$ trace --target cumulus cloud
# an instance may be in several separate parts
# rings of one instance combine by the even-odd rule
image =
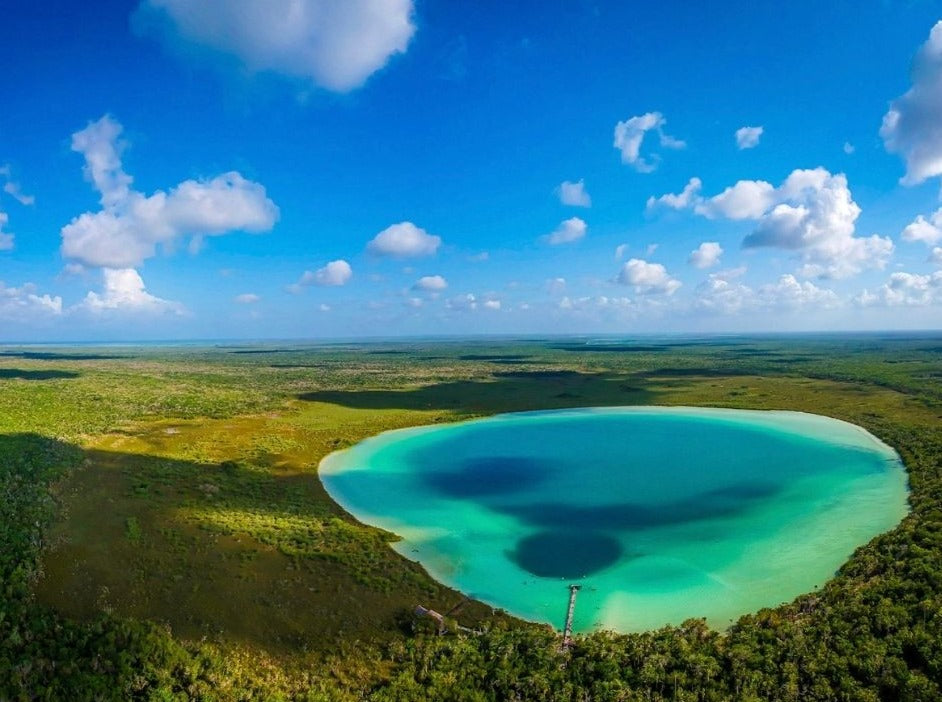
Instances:
[[[764,131],[763,126],[756,126],[754,127],[746,126],[736,130],[735,135],[736,143],[739,150],[751,149],[757,146]]]
[[[91,291],[76,308],[95,314],[116,313],[138,313],[183,315],[187,310],[179,303],[159,298],[146,291],[144,282],[138,272],[132,268],[122,269],[103,268],[102,272],[104,284],[101,294]]]
[[[901,238],[905,241],[910,242],[922,242],[930,246],[937,244],[942,240],[942,207],[926,219],[923,215],[918,215],[914,221],[905,227],[901,234]]]
[[[702,242],[699,247],[691,252],[687,262],[699,269],[706,269],[718,264],[723,251],[718,242]]]
[[[550,245],[557,245],[574,242],[584,238],[587,230],[587,225],[581,218],[575,217],[563,221],[552,233],[543,238]]]
[[[345,285],[352,278],[353,272],[349,263],[341,259],[330,262],[315,271],[304,271],[304,272],[295,286],[309,286],[313,285],[329,287],[336,287]]]
[[[232,171],[208,180],[182,182],[168,192],[158,191],[148,197],[131,189],[132,179],[122,169],[121,155],[124,145],[120,140],[121,124],[106,116],[73,135],[72,148],[85,157],[85,177],[101,195],[102,210],[95,212],[87,212],[75,218],[61,230],[62,242],[61,250],[64,256],[90,266],[118,269],[131,268],[156,254],[157,246],[171,247],[180,237],[191,236],[197,239],[237,231],[257,233],[270,230],[279,216],[278,208],[266,195],[264,187]]]
[[[666,268],[661,264],[648,262],[642,259],[632,258],[622,266],[616,281],[622,284],[634,287],[636,292],[640,294],[655,293],[661,293],[672,295],[681,285],[680,281],[673,278],[668,274]]]
[[[929,262],[938,265],[942,265],[942,247],[934,247],[931,252],[929,258]]]
[[[754,290],[733,278],[725,276],[720,273],[709,274],[708,279],[697,286],[693,304],[695,309],[725,314],[735,314],[754,305]]]
[[[655,170],[660,160],[660,156],[656,153],[644,158],[641,154],[641,147],[647,133],[653,130],[658,134],[661,147],[673,149],[681,149],[686,147],[686,143],[666,134],[663,128],[666,123],[664,116],[659,112],[649,112],[617,123],[614,130],[614,139],[613,146],[620,151],[622,162],[632,166],[637,172],[648,173]]]
[[[891,239],[875,235],[868,237],[855,237],[855,223],[861,209],[853,200],[844,174],[833,174],[821,167],[813,169],[796,169],[776,188],[767,182],[742,180],[715,196],[707,198],[692,192],[688,198],[681,195],[662,196],[655,201],[675,202],[678,207],[686,206],[704,217],[737,220],[756,220],[756,227],[743,241],[743,248],[773,247],[797,252],[803,264],[798,272],[804,277],[845,278],[867,268],[883,269],[894,249]]]
[[[917,52],[912,69],[912,85],[907,92],[892,102],[888,111],[883,118],[880,133],[887,151],[901,155],[906,163],[906,172],[900,182],[907,185],[915,185],[930,177],[942,174],[942,127],[938,116],[942,113],[942,20],[934,25],[927,40]]]
[[[842,149],[846,155],[850,155],[854,153],[856,149],[854,145],[849,142],[844,142]]]
[[[935,271],[934,273],[923,275],[904,272],[896,272],[891,275],[886,283],[873,292],[865,289],[861,294],[854,299],[855,303],[863,307],[882,306],[899,306],[922,307],[942,303],[942,271]]]
[[[96,122],[89,123],[86,128],[77,132],[72,135],[71,146],[72,150],[82,154],[85,160],[83,171],[85,177],[101,195],[101,204],[105,207],[113,206],[128,198],[133,178],[124,172],[121,156],[127,146],[127,142],[120,138],[123,129],[122,125],[106,114]]]
[[[695,203],[694,208],[697,213],[710,219],[723,218],[735,220],[752,219],[759,219],[776,201],[776,189],[769,183],[765,181],[756,181],[742,180],[725,189],[719,194],[707,199],[700,199]]]
[[[375,236],[367,245],[367,250],[374,255],[400,258],[430,256],[436,253],[442,241],[440,237],[430,234],[407,220],[390,226]]]
[[[776,191],[777,204],[760,217],[756,228],[743,242],[744,247],[773,247],[798,251],[804,263],[801,272],[805,277],[843,278],[857,273],[866,268],[883,268],[894,249],[891,239],[875,235],[868,237],[854,237],[855,222],[861,210],[853,200],[844,174],[833,175],[821,167],[811,170],[795,170]]]
[[[502,305],[501,301],[498,299],[489,299],[484,301],[483,305],[484,309],[492,310],[493,311],[497,311],[501,309]]]
[[[676,194],[668,193],[657,198],[653,196],[649,197],[646,204],[647,209],[651,210],[660,206],[672,209],[680,210],[689,208],[700,200],[699,193],[702,186],[701,180],[696,177],[692,177],[684,188],[681,193]]]
[[[764,181],[756,181],[742,180],[727,188],[719,194],[710,198],[704,198],[700,193],[703,184],[699,178],[693,177],[679,194],[668,193],[657,198],[650,196],[647,202],[647,208],[664,207],[677,210],[693,208],[696,213],[711,219],[722,218],[738,220],[760,217],[775,201],[775,189],[771,184]]]
[[[235,57],[250,71],[270,71],[306,80],[333,91],[346,92],[363,84],[369,76],[386,65],[393,55],[405,52],[415,32],[413,0],[214,0],[192,2],[188,0],[144,0],[135,17],[135,24],[145,31],[158,31],[165,41],[200,45]]]
[[[7,286],[4,282],[0,280],[0,319],[11,321],[32,321],[39,317],[53,317],[61,315],[63,310],[62,300],[60,296],[40,295],[35,284],[27,283],[18,287]]]
[[[738,278],[743,269],[734,270],[711,274],[696,290],[697,294],[693,304],[695,309],[723,314],[737,314],[744,311],[773,310],[795,311],[808,308],[817,309],[830,309],[840,306],[841,300],[833,290],[820,287],[809,281],[799,281],[794,275],[788,274],[783,275],[775,282],[764,284],[755,289],[739,281]]]
[[[581,179],[577,182],[565,181],[561,183],[557,190],[561,204],[582,207],[591,207],[591,198],[585,188],[584,181]]]
[[[446,289],[448,286],[446,279],[440,275],[435,275],[431,276],[424,276],[417,280],[412,287],[413,290],[418,290],[428,292],[439,292]]]
[[[758,295],[760,300],[766,307],[779,307],[794,308],[813,307],[821,309],[832,308],[838,306],[840,301],[836,293],[829,289],[819,287],[808,281],[799,282],[792,274],[785,274],[780,277],[778,281],[758,287]]]
[[[253,304],[259,302],[261,298],[259,295],[252,293],[244,293],[238,295],[234,298],[234,302],[241,304]]]
[[[615,249],[614,256],[615,261],[619,261],[623,258],[629,247],[628,244],[619,244]]]

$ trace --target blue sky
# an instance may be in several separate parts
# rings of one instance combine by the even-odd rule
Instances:
[[[762,331],[939,328],[942,302],[942,24],[942,2],[729,3],[464,3],[399,0],[166,0],[34,3],[16,0],[5,5],[0,37],[6,56],[0,117],[0,341],[386,336],[423,334]]]

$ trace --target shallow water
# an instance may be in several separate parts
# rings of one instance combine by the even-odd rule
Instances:
[[[895,452],[859,427],[829,418],[800,413],[686,408],[635,407],[586,409],[507,414],[481,420],[387,432],[324,459],[319,474],[331,496],[361,520],[403,536],[393,548],[420,563],[439,581],[518,616],[562,628],[570,583],[581,583],[574,625],[577,632],[605,628],[624,632],[646,630],[700,616],[721,629],[740,615],[789,600],[824,583],[859,545],[896,525],[907,512],[906,474]]]

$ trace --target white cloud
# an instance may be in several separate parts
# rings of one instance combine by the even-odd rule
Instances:
[[[318,310],[325,313],[331,311],[331,306],[325,303],[321,303],[318,307]]]
[[[476,295],[469,293],[468,294],[456,296],[446,301],[445,305],[448,310],[465,311],[476,310],[478,306]]]
[[[934,25],[927,40],[920,48],[915,57],[912,72],[912,87],[903,95],[892,102],[889,111],[884,115],[880,133],[887,151],[900,155],[906,161],[906,172],[901,182],[907,185],[913,185],[923,182],[926,178],[942,174],[942,130],[939,125],[939,116],[942,112],[942,20]]]
[[[296,286],[308,286],[312,285],[323,286],[343,286],[352,278],[353,272],[349,263],[341,259],[330,262],[315,271],[305,271],[300,278]]]
[[[565,205],[584,207],[591,207],[591,197],[585,189],[584,180],[581,179],[577,182],[564,181],[557,189],[561,203]]]
[[[697,286],[693,305],[695,309],[714,312],[722,314],[736,314],[745,309],[755,305],[754,292],[750,287],[724,276],[720,273],[710,274],[707,280]]]
[[[500,310],[502,305],[500,300],[494,299],[484,300],[483,307],[486,309],[495,311]]]
[[[97,121],[89,124],[86,128],[72,134],[71,149],[84,155],[85,162],[83,173],[85,177],[101,195],[101,204],[105,207],[111,207],[126,199],[129,195],[132,178],[123,171],[121,156],[128,143],[119,139],[123,126],[107,114]]]
[[[8,232],[3,232],[3,229],[8,222],[8,215],[0,210],[0,251],[9,250],[14,248],[14,244],[15,238],[13,234]]]
[[[37,295],[37,287],[31,283],[27,283],[19,287],[8,287],[0,280],[0,319],[11,321],[34,321],[37,317],[60,316],[63,310],[61,297],[47,294]]]
[[[63,256],[90,266],[115,268],[130,268],[155,255],[157,244],[170,248],[178,238],[189,235],[195,237],[222,235],[233,231],[260,232],[271,230],[279,215],[278,208],[266,197],[265,188],[233,171],[202,181],[186,180],[166,193],[160,190],[149,196],[130,189],[132,178],[122,171],[120,154],[124,146],[119,140],[122,125],[106,116],[73,135],[72,148],[85,156],[85,176],[101,194],[102,211],[87,212],[75,218],[61,230]]]
[[[722,193],[710,198],[705,198],[700,195],[702,181],[695,177],[690,180],[681,193],[675,194],[669,193],[656,198],[652,196],[648,198],[647,205],[648,210],[661,206],[678,210],[693,208],[696,213],[712,219],[723,218],[737,220],[760,217],[774,202],[775,187],[764,181],[739,181],[734,185],[726,188]]]
[[[680,194],[673,194],[669,193],[656,198],[652,196],[648,198],[646,205],[647,209],[651,210],[659,206],[679,210],[688,208],[700,201],[699,192],[702,186],[701,180],[696,177],[692,177],[684,188]]]
[[[234,298],[234,302],[241,304],[253,304],[259,302],[261,298],[259,295],[252,293],[244,293],[238,295]]]
[[[846,155],[850,155],[854,153],[856,149],[850,142],[845,142],[842,147],[843,151]]]
[[[468,261],[473,263],[486,262],[489,258],[489,254],[486,250],[477,254],[471,255],[467,257]]]
[[[693,304],[694,309],[722,314],[737,314],[744,311],[773,310],[784,310],[795,311],[807,308],[820,309],[830,309],[840,306],[840,299],[832,290],[819,287],[809,281],[800,282],[791,274],[782,275],[777,281],[761,285],[758,289],[754,289],[736,280],[745,269],[733,269],[732,271],[718,272],[709,276],[708,280],[698,286]]]
[[[436,275],[432,276],[422,276],[412,287],[413,290],[419,290],[429,292],[439,292],[446,289],[448,286],[446,279],[440,275]]]
[[[868,237],[855,237],[855,223],[861,209],[853,200],[844,174],[833,174],[821,167],[813,169],[796,169],[777,188],[764,181],[740,181],[712,198],[672,196],[663,196],[674,198],[679,205],[685,202],[697,213],[705,217],[737,220],[752,219],[757,221],[755,229],[743,241],[743,248],[773,247],[797,252],[802,264],[799,272],[806,277],[842,278],[854,275],[867,268],[883,269],[894,249],[891,239],[875,235]]]
[[[930,246],[937,244],[942,240],[942,208],[940,208],[927,219],[922,215],[918,215],[914,221],[905,227],[901,234],[901,238],[905,241],[910,242],[922,242]]]
[[[649,112],[617,123],[614,130],[614,139],[613,146],[620,151],[622,162],[631,166],[637,171],[643,173],[653,172],[656,168],[660,160],[659,154],[653,154],[646,158],[641,156],[641,147],[647,132],[653,130],[657,132],[660,138],[660,145],[665,148],[676,149],[685,148],[686,143],[667,135],[663,130],[666,120],[660,112]]]
[[[546,281],[546,285],[547,291],[552,295],[558,295],[563,293],[566,289],[567,284],[565,278],[558,277]]]
[[[618,245],[615,250],[614,255],[614,259],[619,262],[622,259],[629,248],[629,245],[624,243]]]
[[[770,208],[775,201],[776,190],[770,183],[763,181],[740,180],[716,196],[696,202],[694,208],[697,213],[708,218],[725,218],[734,220],[757,219]]]
[[[829,278],[843,278],[857,273],[866,268],[883,268],[894,248],[891,240],[874,235],[866,238],[854,236],[855,225],[860,209],[853,200],[844,174],[833,175],[821,167],[813,170],[795,170],[776,191],[777,204],[760,218],[757,227],[743,242],[744,247],[773,247],[799,251],[804,264],[801,269],[802,275]]]
[[[4,184],[4,191],[22,204],[27,206],[35,204],[35,197],[23,193],[20,184],[9,181]]]
[[[35,204],[35,197],[23,194],[19,184],[11,180],[11,167],[7,164],[0,167],[0,176],[4,181],[2,191],[11,196],[23,205],[27,206]],[[13,233],[3,231],[4,227],[8,224],[9,220],[8,214],[0,209],[0,251],[9,250],[13,250],[15,243],[15,237]]]
[[[699,269],[706,269],[718,264],[723,251],[718,242],[702,242],[699,247],[691,252],[687,262]]]
[[[76,263],[66,263],[63,267],[60,277],[63,278],[67,278],[81,276],[86,273],[86,269],[83,265]]]
[[[671,296],[681,286],[680,282],[669,275],[662,264],[648,262],[641,259],[633,258],[624,264],[617,278],[617,282],[634,287],[637,293],[664,293]]]
[[[799,282],[792,274],[784,274],[776,282],[760,286],[758,293],[760,303],[767,307],[773,307],[798,308],[811,307],[827,309],[839,306],[839,298],[832,290],[819,287],[809,281]]]
[[[367,245],[367,250],[375,255],[397,257],[417,257],[434,255],[441,244],[441,238],[430,234],[407,220],[390,226],[375,236]]]
[[[12,179],[12,171],[10,165],[0,166],[0,176],[2,176],[4,181],[3,188],[3,192],[11,196],[21,204],[25,206],[32,206],[35,202],[35,196],[27,195],[22,191],[20,184]]]
[[[656,309],[651,303],[645,304],[627,297],[612,297],[604,296],[584,296],[576,298],[565,297],[561,299],[557,305],[558,309],[566,313],[570,313],[590,319],[598,320],[603,316],[612,314],[625,318],[635,318],[645,309],[649,310]]]
[[[853,300],[862,307],[882,306],[899,306],[920,307],[942,303],[942,271],[937,271],[931,274],[923,275],[901,272],[894,272],[886,283],[872,293],[868,290],[865,290]]]
[[[758,145],[760,139],[765,129],[761,126],[752,127],[746,126],[736,130],[735,135],[738,150],[751,149]]]
[[[136,270],[130,268],[124,269],[103,268],[102,272],[104,281],[103,293],[89,292],[83,301],[75,308],[97,314],[117,312],[163,314],[167,313],[179,315],[185,314],[185,309],[180,303],[161,299],[147,292],[142,278]]]
[[[211,0],[200,2],[185,0],[144,0],[135,18],[136,24],[144,30],[156,29],[171,44],[180,41],[201,45],[236,57],[251,71],[271,71],[307,80],[333,91],[346,92],[363,84],[369,76],[386,65],[393,55],[405,52],[415,31],[412,0]]]
[[[931,252],[929,259],[929,263],[930,262],[937,265],[942,265],[942,247],[934,247]]]
[[[543,238],[549,245],[557,245],[574,242],[584,238],[587,230],[587,225],[583,220],[577,217],[573,217],[564,221],[550,234]]]

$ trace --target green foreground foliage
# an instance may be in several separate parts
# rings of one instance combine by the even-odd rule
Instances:
[[[866,337],[644,341],[585,345],[584,340],[193,349],[10,349],[0,352],[0,700],[358,700],[942,700],[942,338]],[[436,636],[408,613],[419,602],[447,612],[463,597],[429,579],[422,569],[388,548],[396,536],[358,524],[329,499],[316,477],[316,464],[326,454],[384,429],[509,411],[556,407],[647,403],[801,410],[834,416],[863,426],[900,451],[909,472],[912,512],[897,528],[860,548],[829,583],[795,601],[742,618],[726,632],[711,631],[699,619],[645,634],[581,636],[564,652],[557,634],[468,601],[457,617],[483,634]]]

